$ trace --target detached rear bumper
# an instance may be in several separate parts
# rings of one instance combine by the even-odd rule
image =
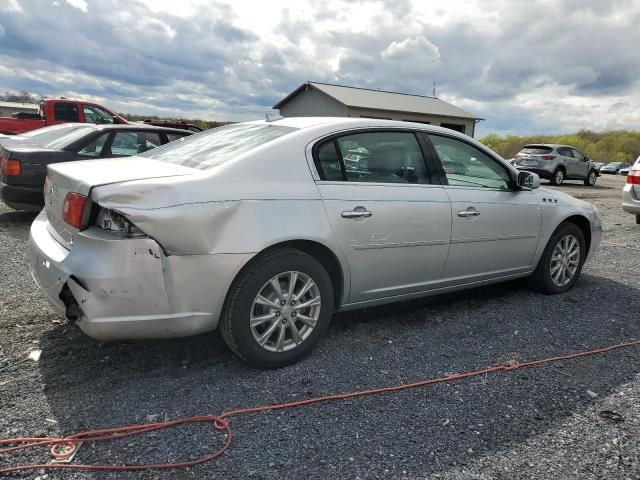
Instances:
[[[165,256],[158,244],[150,238],[123,238],[97,228],[83,231],[75,236],[72,249],[68,250],[49,233],[46,215],[43,211],[33,222],[30,234],[30,264],[33,278],[52,304],[70,319],[69,310],[70,304],[76,303],[79,308],[78,325],[89,336],[101,340],[176,337],[196,334],[216,328],[226,293],[237,272],[252,255],[221,255]]]
[[[42,187],[32,187],[9,185],[0,181],[0,198],[5,204],[11,208],[18,210],[38,211],[41,210],[44,204]]]

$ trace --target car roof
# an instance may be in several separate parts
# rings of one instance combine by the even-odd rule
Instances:
[[[97,130],[105,130],[109,129],[118,130],[137,130],[160,131],[169,133],[173,132],[178,133],[186,133],[191,134],[195,133],[185,129],[179,129],[168,127],[155,126],[143,123],[119,124],[103,124],[81,123],[80,125],[88,126]]]
[[[283,117],[272,120],[264,120],[244,122],[250,124],[271,124],[291,127],[303,130],[326,127],[328,129],[333,129],[337,131],[342,129],[359,128],[413,128],[438,133],[446,133],[449,135],[469,138],[468,136],[454,130],[429,124],[403,121],[357,117]]]
[[[528,144],[523,147],[523,148],[536,147],[540,147],[559,148],[565,147],[568,148],[577,148],[570,145],[560,144],[553,144],[535,143],[531,143],[533,144]]]

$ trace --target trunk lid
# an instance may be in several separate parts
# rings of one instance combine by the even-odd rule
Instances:
[[[54,164],[48,167],[47,178],[44,195],[46,213],[49,223],[48,227],[50,232],[57,240],[68,248],[72,245],[74,236],[79,230],[66,223],[63,219],[63,207],[65,199],[68,193],[77,193],[88,197],[92,188],[98,186],[136,180],[195,174],[198,170],[188,167],[141,157],[129,157],[127,158],[79,161]]]

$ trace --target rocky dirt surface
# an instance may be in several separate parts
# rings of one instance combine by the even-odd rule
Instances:
[[[599,254],[587,265],[577,286],[567,294],[549,297],[531,293],[523,282],[512,282],[454,294],[336,315],[328,334],[310,357],[291,367],[270,372],[251,369],[230,354],[216,332],[192,338],[160,341],[100,343],[85,336],[51,309],[30,278],[27,265],[28,229],[34,215],[14,212],[0,203],[0,437],[69,434],[78,430],[221,412],[232,408],[308,398],[312,396],[412,381],[503,363],[558,355],[640,338],[640,226],[620,208],[623,177],[601,177],[593,189],[571,181],[557,189],[594,203],[603,215],[605,234]],[[230,421],[235,434],[231,450],[215,462],[184,470],[128,473],[31,472],[15,478],[82,479],[219,479],[242,478],[279,479],[371,478],[520,479],[640,479],[640,347],[538,368],[496,374],[404,392],[235,418]],[[193,426],[80,449],[76,462],[132,463],[193,458],[217,448],[223,440],[208,427]],[[42,351],[39,361],[25,360],[34,349]],[[29,459],[47,461],[45,449]],[[24,459],[0,457],[1,465]]]

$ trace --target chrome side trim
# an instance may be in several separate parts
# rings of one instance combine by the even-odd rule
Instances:
[[[516,235],[498,236],[484,237],[470,238],[456,239],[452,239],[451,243],[454,244],[465,243],[482,242],[491,241],[508,240],[512,240],[532,238],[537,238],[537,235],[533,234],[528,235]]]
[[[387,243],[376,243],[366,244],[352,245],[354,250],[363,250],[376,249],[391,248],[414,247],[423,246],[440,245],[444,245],[449,244],[449,240],[437,240],[435,241],[423,241],[409,242]]]

